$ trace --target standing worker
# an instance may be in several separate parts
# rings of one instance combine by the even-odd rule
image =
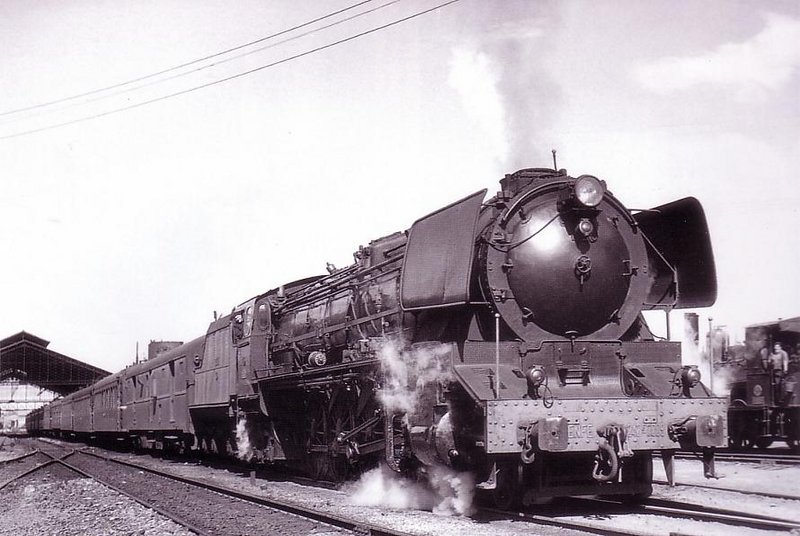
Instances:
[[[781,404],[786,396],[784,389],[784,378],[788,372],[788,364],[789,360],[787,352],[783,350],[781,342],[774,342],[773,351],[769,358],[769,363],[772,370],[775,388],[775,402]]]
[[[773,370],[777,372],[780,372],[785,375],[788,371],[788,364],[789,360],[787,352],[782,349],[782,344],[775,341],[772,354],[770,356],[770,363]]]

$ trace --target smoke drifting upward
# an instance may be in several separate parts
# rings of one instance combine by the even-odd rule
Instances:
[[[702,349],[699,343],[698,333],[690,322],[685,321],[682,343],[682,365],[697,365],[702,375],[702,383],[713,390],[714,395],[724,397],[729,395],[731,382],[735,379],[735,374],[729,367],[719,366],[721,356],[723,348],[727,343],[719,330],[712,331],[710,340],[711,356],[715,357],[718,367],[714,367],[707,350]]]
[[[512,1],[484,4],[488,12],[482,18],[482,28],[473,30],[478,37],[470,43],[454,48],[450,82],[461,94],[464,106],[482,125],[493,142],[489,144],[489,149],[494,149],[504,169],[516,169],[534,164],[542,167],[550,163],[550,150],[556,142],[552,130],[557,113],[562,101],[562,92],[546,61],[556,40],[547,30],[558,22],[551,19],[559,13],[558,4],[544,5],[535,19],[531,14],[530,3]],[[507,22],[509,9],[518,11],[519,17],[515,23],[491,23],[500,19],[500,10]]]
[[[703,375],[707,374],[708,368],[708,362],[707,357],[704,352],[700,349],[698,342],[698,334],[690,322],[685,322],[684,327],[682,343],[681,347],[682,351],[682,365],[693,365],[699,367]]]
[[[549,76],[541,55],[546,47],[543,31],[539,36],[524,35],[511,35],[486,44],[484,48],[492,59],[500,66],[497,87],[502,100],[506,131],[507,151],[505,164],[508,169],[516,169],[527,166],[534,162],[543,167],[547,161],[542,162],[542,155],[549,155],[554,140],[548,138],[560,100],[560,91],[554,80]]]

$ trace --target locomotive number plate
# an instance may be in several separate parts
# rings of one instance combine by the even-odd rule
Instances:
[[[568,438],[572,440],[573,439],[597,437],[597,433],[594,426],[590,424],[582,424],[578,422],[568,422]]]
[[[645,417],[642,422],[633,423],[628,426],[627,430],[629,438],[642,437],[648,437],[652,438],[659,437],[663,431],[659,425],[656,417]]]

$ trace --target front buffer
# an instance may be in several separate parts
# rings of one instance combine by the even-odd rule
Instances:
[[[570,343],[545,345],[536,353],[559,354],[559,361],[542,365],[530,364],[530,358],[516,359],[519,364],[509,364],[510,343],[500,344],[500,363],[478,363],[454,351],[450,382],[437,393],[438,403],[427,405],[435,410],[411,416],[411,436],[414,453],[425,462],[432,460],[475,472],[482,481],[478,487],[491,493],[497,505],[503,508],[520,499],[525,505],[556,496],[603,495],[625,495],[632,499],[647,497],[652,492],[652,453],[659,450],[671,481],[673,452],[678,448],[702,451],[707,476],[713,474],[713,449],[726,445],[726,400],[712,397],[700,382],[687,384],[687,367],[665,361],[631,364],[619,358],[618,344],[597,344],[583,353],[584,365],[568,367]],[[651,349],[651,344],[638,343],[639,350]],[[494,349],[492,344],[482,343],[483,350]],[[576,343],[576,353],[582,350]]]

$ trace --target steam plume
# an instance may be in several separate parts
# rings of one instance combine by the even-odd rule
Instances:
[[[487,5],[480,31],[475,31],[481,38],[473,42],[454,47],[451,65],[450,83],[461,95],[464,107],[486,132],[489,142],[487,148],[494,151],[504,169],[516,169],[534,162],[549,162],[549,150],[556,142],[551,131],[562,100],[562,91],[546,60],[554,42],[547,30],[555,22],[546,18],[558,16],[558,8],[536,10],[538,15],[532,16],[529,2],[510,1]],[[507,13],[509,9],[518,11],[519,17],[515,23],[501,22],[500,12]]]
[[[240,418],[237,422],[236,430],[237,458],[246,461],[250,460],[254,454],[247,429],[246,424],[246,418]]]
[[[427,482],[415,482],[401,476],[383,466],[368,472],[355,484],[352,493],[352,500],[355,504],[404,509],[426,509],[442,515],[470,515],[473,511],[474,478],[468,473],[459,473],[447,467],[436,466],[427,468]],[[448,380],[450,375],[445,358],[450,352],[449,345],[435,344],[405,350],[400,341],[390,341],[378,352],[384,371],[384,384],[378,395],[381,402],[389,413],[403,414],[407,417],[419,409],[420,395],[426,387],[440,381]]]
[[[384,368],[385,382],[383,387],[378,394],[380,402],[391,412],[406,414],[411,413],[418,407],[420,394],[424,387],[435,382],[449,379],[449,374],[442,359],[450,352],[450,346],[440,344],[404,350],[399,341],[390,341],[379,351],[379,358]]]

